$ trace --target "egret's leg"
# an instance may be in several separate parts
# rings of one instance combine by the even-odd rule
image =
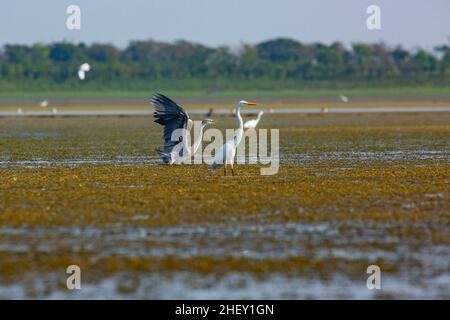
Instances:
[[[231,168],[232,172],[232,174],[234,177],[235,173],[233,165]]]
[[[224,176],[227,176],[227,168],[225,163],[224,166]]]

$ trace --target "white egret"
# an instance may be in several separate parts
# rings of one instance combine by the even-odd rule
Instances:
[[[346,103],[350,100],[349,99],[347,96],[343,95],[339,95],[340,100],[345,103]]]
[[[87,63],[83,63],[80,67],[80,69],[86,72],[90,71],[91,68],[89,64]]]
[[[84,80],[85,78],[85,72],[81,70],[78,70],[78,76],[80,80]]]
[[[256,119],[249,120],[244,123],[244,128],[247,129],[252,129],[256,128],[261,118],[261,117],[264,113],[264,111],[260,111]]]
[[[89,72],[91,69],[90,65],[88,63],[84,63],[80,65],[78,71],[78,76],[80,80],[84,80],[86,75],[86,72]]]
[[[256,103],[243,100],[238,102],[235,109],[237,111],[235,112],[238,123],[238,128],[234,137],[221,146],[215,155],[212,165],[212,169],[216,170],[219,165],[224,165],[224,175],[227,175],[227,165],[231,165],[232,175],[234,175],[234,158],[236,153],[236,149],[242,139],[243,134],[244,126],[241,114],[241,108],[247,106],[256,105]]]
[[[164,126],[164,132],[163,136],[164,140],[164,151],[156,150],[164,162],[168,164],[180,164],[183,160],[192,156],[198,149],[202,140],[203,130],[207,125],[215,121],[208,119],[203,120],[200,128],[200,132],[192,147],[187,144],[190,139],[190,131],[193,126],[193,122],[185,110],[180,106],[169,98],[156,92],[151,98],[151,102],[155,108],[154,116],[155,118],[155,122]],[[179,133],[178,141],[172,139],[175,130],[180,130],[180,132],[175,132],[175,135]]]

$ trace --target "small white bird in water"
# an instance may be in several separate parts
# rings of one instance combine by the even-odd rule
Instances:
[[[52,108],[52,113],[55,114],[58,112],[57,108]]]
[[[79,66],[78,72],[78,76],[80,80],[84,80],[86,76],[86,72],[89,72],[91,69],[90,65],[87,63],[83,63],[83,64]]]
[[[244,128],[247,129],[252,129],[256,128],[261,118],[264,113],[264,111],[260,111],[256,119],[249,120],[244,123]]]
[[[234,159],[236,152],[237,147],[242,139],[244,127],[242,117],[240,112],[242,107],[256,105],[256,103],[252,102],[248,102],[244,100],[240,100],[235,108],[236,112],[236,115],[239,127],[233,139],[228,141],[220,147],[215,156],[212,165],[212,169],[216,170],[219,165],[224,165],[224,175],[228,174],[227,173],[227,167],[228,163],[231,167],[232,175],[234,175],[234,169],[233,167],[234,163]]]
[[[23,113],[23,109],[21,108],[17,108],[17,112],[18,114],[22,114]]]
[[[350,100],[349,99],[348,97],[344,95],[340,95],[339,97],[342,102],[346,103]]]
[[[40,108],[41,107],[47,107],[48,105],[48,100],[46,99],[42,101],[39,103]]]

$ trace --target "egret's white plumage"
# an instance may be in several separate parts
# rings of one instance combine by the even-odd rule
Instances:
[[[256,128],[261,118],[261,117],[264,113],[264,111],[260,111],[256,119],[249,120],[244,123],[244,128],[247,129],[252,129]]]
[[[84,63],[80,65],[78,71],[78,76],[80,80],[84,80],[86,76],[86,73],[90,71],[91,69],[90,65],[88,63]]]
[[[253,102],[249,102],[242,100],[238,102],[236,107],[235,112],[238,123],[238,128],[235,135],[233,139],[228,141],[220,147],[215,156],[212,165],[212,169],[215,170],[220,165],[224,165],[224,173],[226,176],[227,169],[227,165],[231,165],[232,175],[234,175],[234,159],[236,152],[237,147],[241,141],[243,134],[244,126],[241,114],[241,108],[245,106],[252,105],[257,105]]]
[[[350,100],[349,99],[348,97],[344,95],[340,95],[339,97],[342,102],[346,103]]]
[[[91,68],[89,64],[87,63],[82,63],[84,64],[80,65],[79,69],[85,72],[89,72]]]

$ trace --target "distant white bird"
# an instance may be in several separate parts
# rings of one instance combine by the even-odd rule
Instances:
[[[257,118],[252,120],[249,120],[244,123],[244,128],[247,129],[256,128],[261,118],[261,117],[264,113],[264,111],[260,111],[258,114]]]
[[[78,71],[78,76],[80,80],[84,80],[86,76],[86,72],[89,72],[91,69],[90,65],[88,63],[84,63],[80,65]]]
[[[228,141],[220,147],[215,156],[212,165],[212,169],[216,170],[219,165],[224,165],[224,175],[227,175],[227,167],[228,163],[231,167],[232,175],[234,175],[234,169],[233,167],[234,163],[234,159],[236,152],[237,147],[242,139],[244,127],[242,117],[240,112],[242,107],[252,105],[257,105],[253,102],[249,102],[242,100],[238,102],[236,109],[236,115],[239,127],[233,139]]]
[[[55,114],[58,112],[57,108],[52,108],[52,113]]]
[[[78,70],[78,76],[80,80],[84,80],[85,78],[85,72],[80,70]]]
[[[21,108],[17,108],[17,112],[18,114],[22,114],[23,113],[23,109]]]
[[[86,72],[89,72],[91,68],[89,64],[87,63],[82,63],[84,64],[80,65],[79,69]]]
[[[347,96],[343,95],[339,95],[340,100],[345,103],[346,103],[350,100],[349,99]]]
[[[48,100],[46,99],[42,101],[38,104],[42,107],[47,107],[48,105]]]

